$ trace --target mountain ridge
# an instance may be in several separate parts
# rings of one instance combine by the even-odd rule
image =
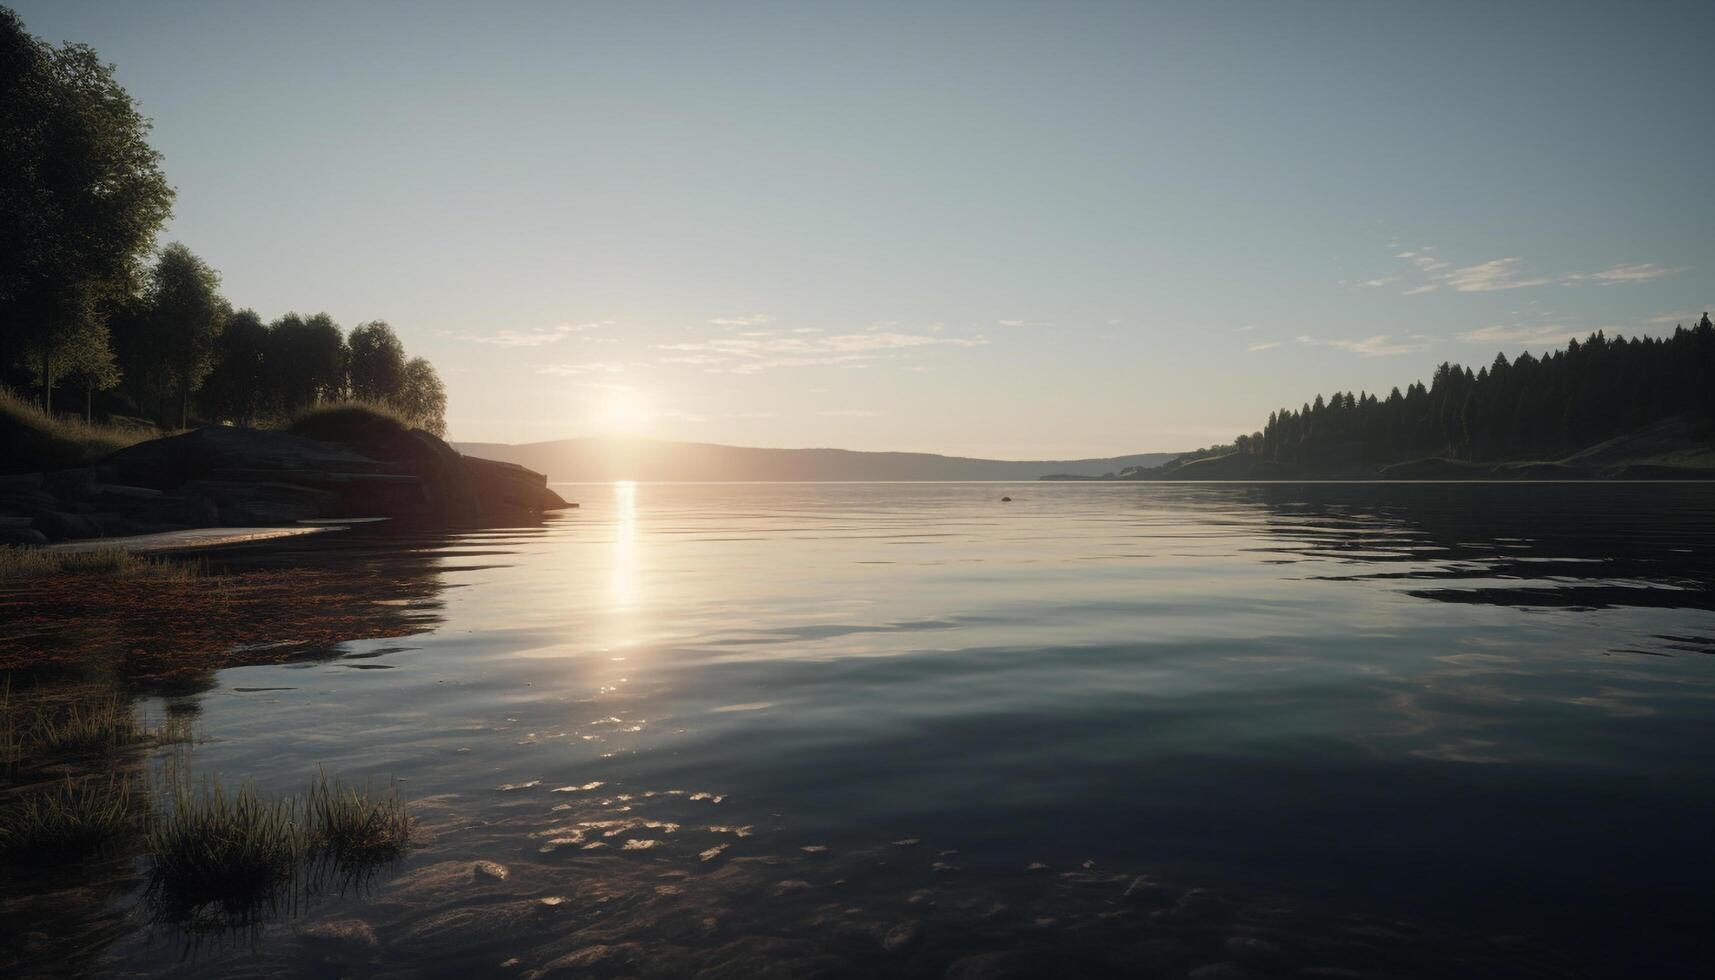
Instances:
[[[1183,454],[1176,452],[1139,453],[1112,457],[1062,460],[1000,460],[925,453],[849,450],[833,448],[768,448],[676,441],[581,437],[520,444],[469,442],[454,442],[460,452],[517,464],[545,473],[552,482],[606,482],[629,479],[652,482],[841,481],[1033,480],[1055,473],[1097,476],[1129,467],[1158,465]]]

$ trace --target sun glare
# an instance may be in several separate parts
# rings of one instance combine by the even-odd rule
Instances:
[[[651,414],[641,393],[631,389],[608,392],[596,418],[596,426],[603,435],[639,435],[646,431],[651,420]]]

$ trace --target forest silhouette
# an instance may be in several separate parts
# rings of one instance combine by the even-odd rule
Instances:
[[[33,394],[44,412],[53,412],[55,388],[68,387],[80,395],[84,418],[121,414],[146,417],[165,427],[186,427],[193,420],[247,424],[286,416],[316,403],[348,397],[385,404],[415,425],[444,434],[445,391],[431,363],[409,358],[389,325],[377,319],[346,332],[327,314],[287,314],[265,324],[253,310],[235,308],[219,293],[220,274],[182,243],[154,247],[176,196],[148,139],[150,123],[91,46],[72,43],[55,46],[29,34],[14,11],[0,7],[0,384]]]

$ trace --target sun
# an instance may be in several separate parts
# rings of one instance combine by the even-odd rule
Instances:
[[[637,435],[643,433],[649,426],[652,417],[645,396],[633,389],[607,391],[596,418],[596,426],[603,433],[609,435]]]

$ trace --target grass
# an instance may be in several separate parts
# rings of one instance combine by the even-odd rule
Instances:
[[[306,808],[311,850],[347,867],[371,866],[392,860],[403,854],[409,844],[411,820],[393,788],[382,794],[372,793],[368,787],[354,788],[320,773],[308,790]]]
[[[412,428],[411,421],[391,406],[379,402],[356,400],[344,400],[320,404],[304,409],[285,423],[284,428],[293,434],[319,440],[359,446],[384,441]]]
[[[118,547],[76,551],[59,551],[27,546],[0,546],[0,582],[29,580],[74,575],[112,578],[143,579],[172,582],[187,582],[202,576],[205,571],[201,563],[142,556]]]
[[[159,919],[196,922],[206,920],[211,909],[226,924],[250,922],[261,909],[272,907],[308,870],[331,871],[345,880],[361,879],[372,870],[403,855],[410,843],[411,820],[395,793],[377,794],[349,787],[320,773],[303,797],[263,798],[248,784],[230,795],[214,780],[195,793],[181,783],[168,788],[172,803],[152,824],[145,845],[151,860],[151,891]]]
[[[28,713],[13,702],[9,678],[0,694],[0,768],[32,767],[43,761],[110,753],[142,744],[167,745],[192,740],[191,719],[170,717],[159,726],[150,727],[145,719],[140,719],[129,702],[111,694],[91,700],[73,700],[54,707],[37,705]]]
[[[24,737],[24,744],[33,750],[55,755],[107,752],[142,741],[146,736],[130,704],[121,702],[115,695],[92,702],[72,703],[56,715],[41,713]]]
[[[0,810],[0,857],[27,863],[57,862],[95,856],[108,852],[134,828],[139,800],[130,780],[124,776],[90,777],[79,780],[70,777],[53,789],[34,793]]]
[[[0,471],[24,472],[87,465],[125,447],[156,437],[161,434],[153,428],[92,424],[76,419],[44,413],[36,402],[0,385]]]
[[[182,782],[169,787],[171,803],[150,827],[145,844],[151,859],[151,891],[167,919],[193,918],[201,908],[212,906],[231,916],[249,917],[262,905],[270,903],[295,878],[308,850],[299,801],[292,798],[265,800],[249,785],[229,796],[218,781],[212,781],[196,793]]]

